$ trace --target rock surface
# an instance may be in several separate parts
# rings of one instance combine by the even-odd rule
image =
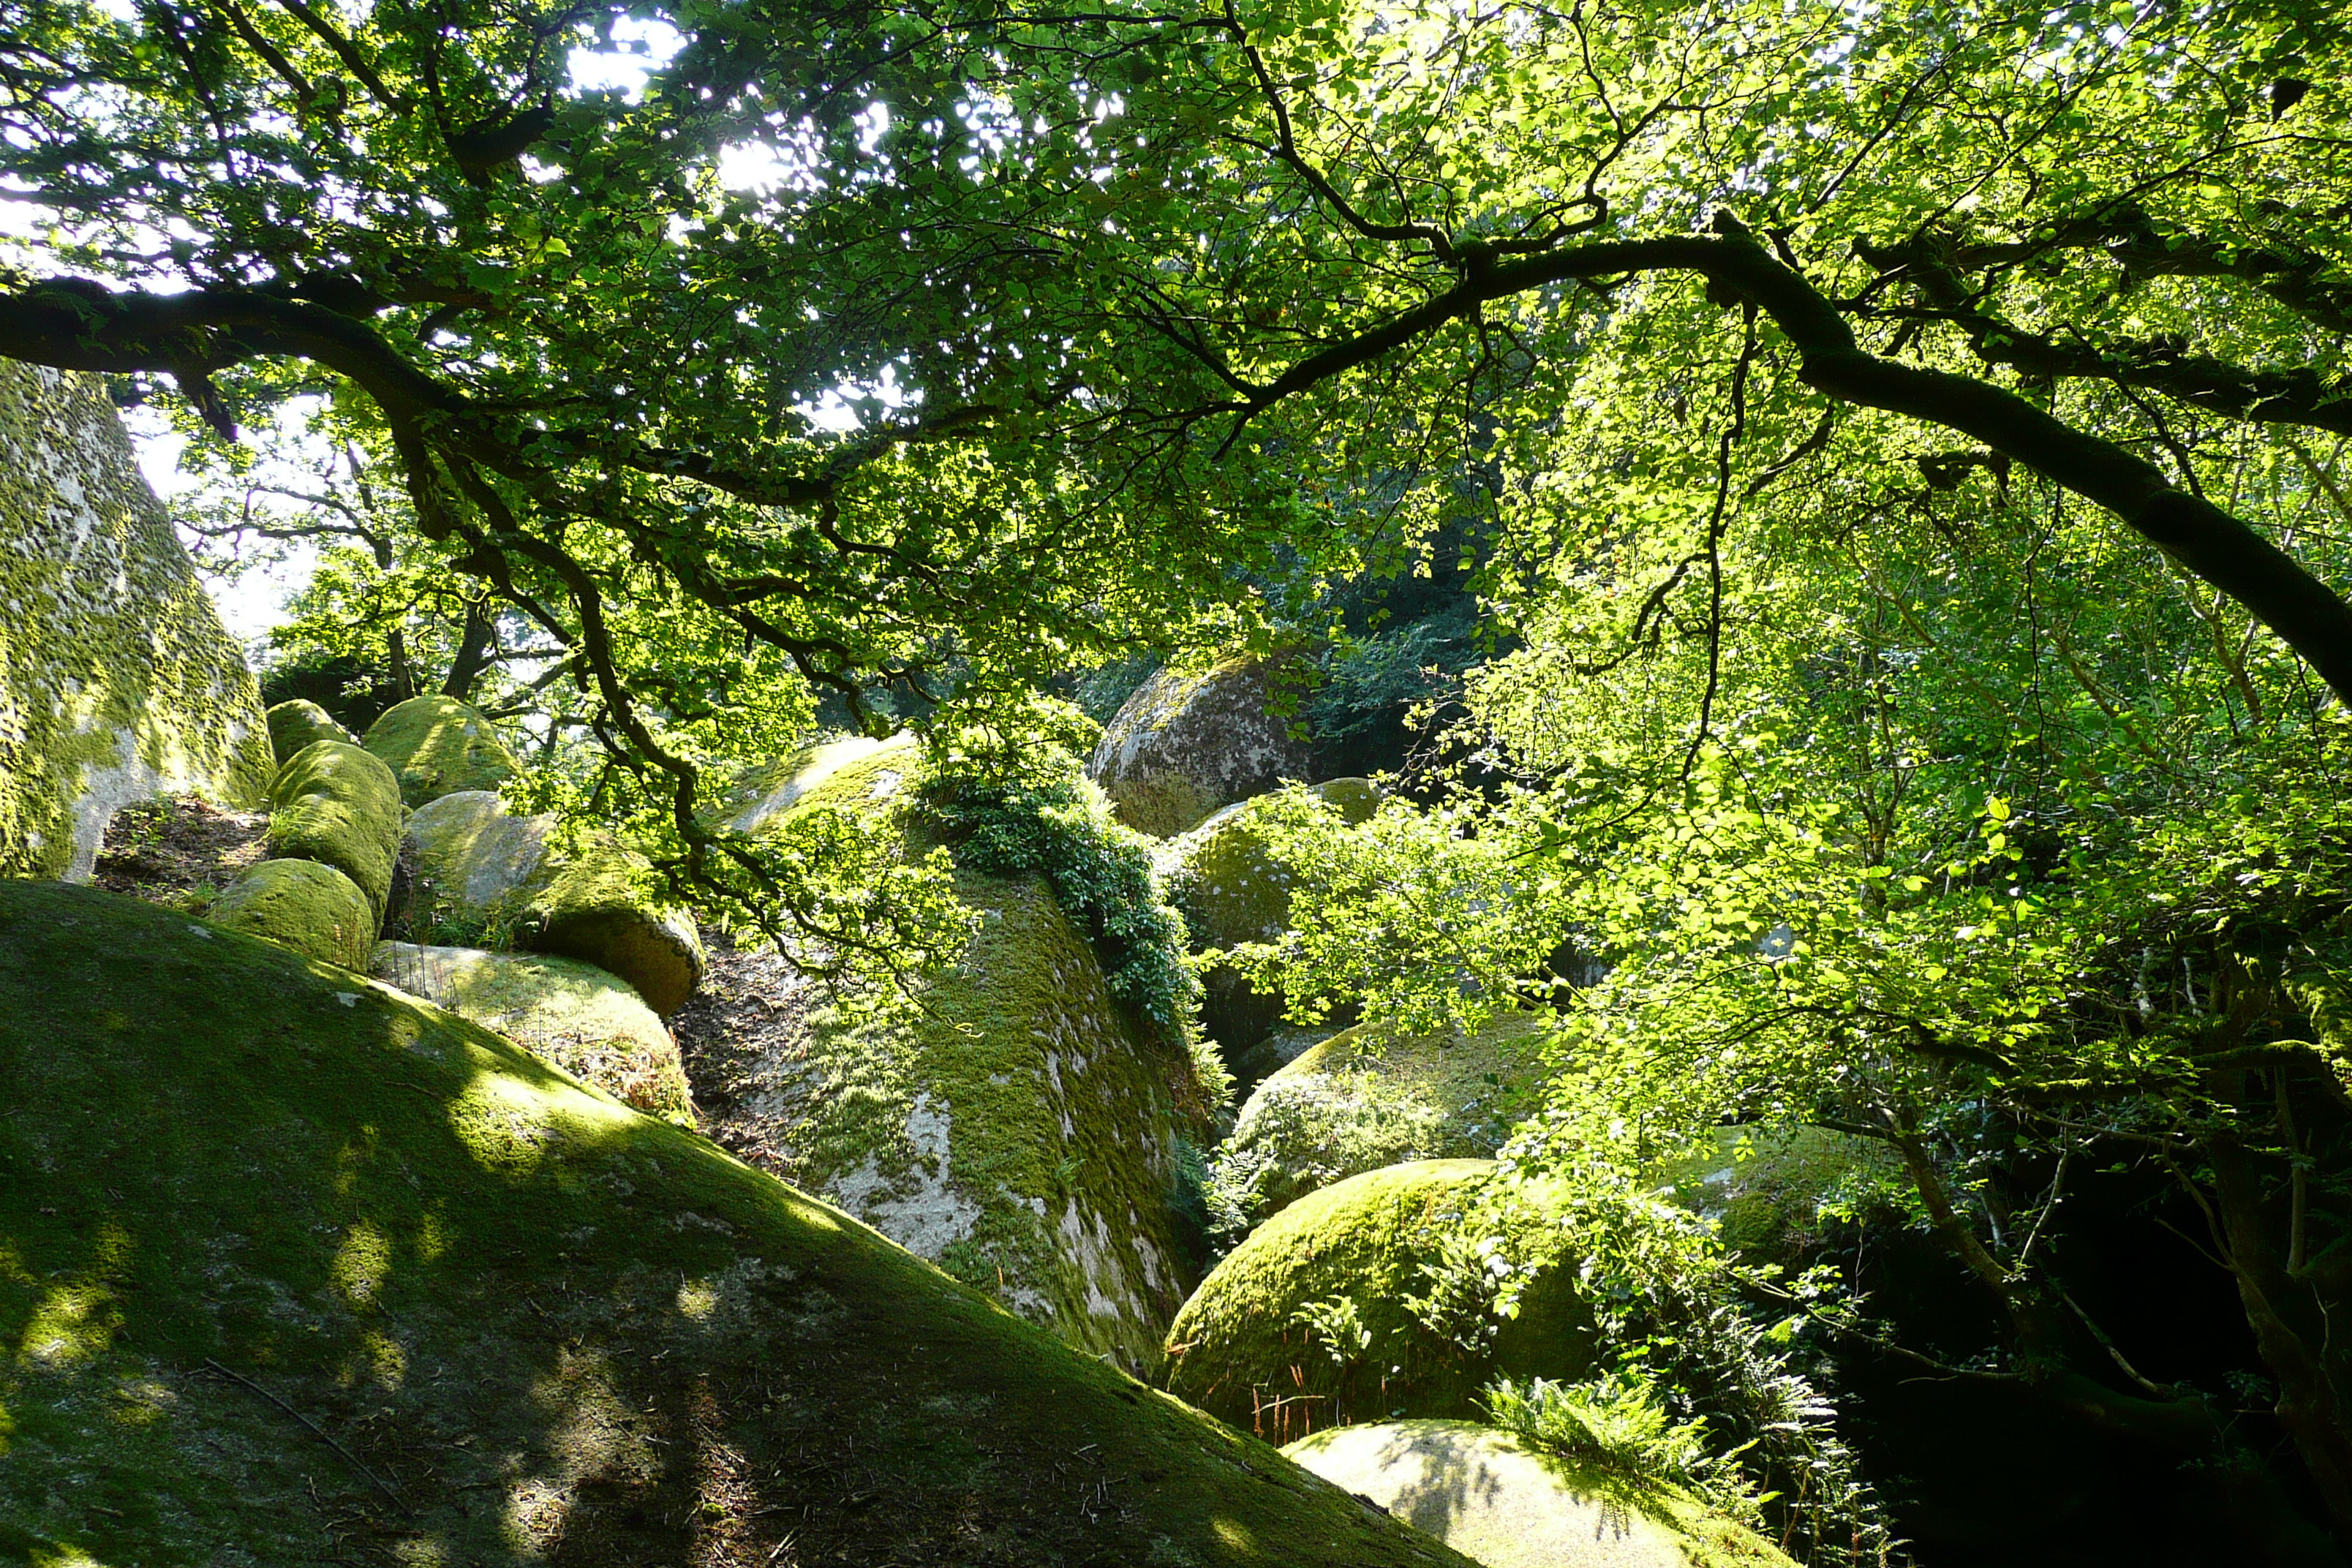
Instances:
[[[656,1013],[666,1017],[685,1003],[701,979],[705,960],[698,934],[686,915],[651,901],[637,887],[643,861],[606,836],[592,835],[569,857],[553,847],[554,816],[511,816],[495,792],[473,789],[438,796],[413,813],[403,834],[410,877],[407,903],[397,917],[401,934],[429,942],[541,952],[579,959],[623,977]]]
[[[209,906],[205,920],[221,929],[263,939],[324,963],[364,972],[375,937],[376,921],[368,895],[338,868],[314,860],[288,858],[263,860],[244,870]]]
[[[296,699],[269,707],[265,713],[273,754],[279,767],[310,744],[320,741],[332,741],[357,746],[358,740],[319,704],[304,699]]]
[[[675,1021],[710,1136],[752,1163],[831,1198],[904,1245],[1084,1350],[1139,1369],[1157,1363],[1161,1335],[1190,1282],[1179,1217],[1181,1092],[1193,1068],[1112,1000],[1097,957],[1041,879],[960,873],[957,894],[983,918],[960,969],[932,983],[914,1020],[851,1030],[826,1011],[822,986],[772,951],[719,954],[704,994]],[[902,748],[854,748],[770,771],[802,781],[795,808],[878,809],[890,802],[913,757]]]
[[[1575,1378],[1593,1353],[1591,1315],[1579,1298],[1569,1239],[1544,1208],[1540,1188],[1509,1200],[1492,1161],[1454,1160],[1410,1163],[1353,1177],[1301,1198],[1258,1227],[1204,1279],[1169,1330],[1167,1386],[1172,1394],[1245,1430],[1287,1441],[1327,1426],[1394,1415],[1457,1416],[1472,1414],[1475,1393],[1495,1375]],[[1436,1310],[1433,1328],[1407,1298],[1480,1291],[1492,1280],[1474,1241],[1488,1236],[1504,1242],[1496,1254],[1526,1277],[1517,1310],[1482,1352],[1472,1355],[1454,1342],[1476,1324]],[[1328,1321],[1335,1306],[1361,1327],[1361,1342],[1339,1343],[1300,1321],[1319,1307]],[[1448,1257],[1449,1236],[1461,1249]]]
[[[278,858],[313,860],[340,868],[366,893],[379,925],[386,907],[402,835],[402,805],[394,773],[379,758],[351,743],[322,739],[302,749],[281,766],[270,788],[271,816],[267,837],[269,852]]]
[[[0,360],[0,875],[87,878],[115,809],[159,795],[192,792],[239,809],[257,805],[273,769],[257,689],[140,470],[101,379]]]
[[[1195,676],[1180,676],[1164,669],[1148,679],[1113,716],[1088,763],[1087,774],[1108,794],[1122,822],[1145,833],[1166,837],[1191,829],[1223,806],[1273,789],[1281,779],[1307,777],[1311,761],[1310,747],[1291,734],[1293,719],[1268,714],[1276,671],[1285,666],[1280,660],[1235,657]]]
[[[1718,1224],[1724,1244],[1752,1260],[1801,1267],[1818,1252],[1839,1220],[1874,1214],[1893,1217],[1906,1208],[1901,1195],[1910,1191],[1898,1155],[1884,1142],[1809,1125],[1776,1129],[1718,1128],[1714,1150],[1675,1163],[1663,1173],[1674,1201]]]
[[[496,790],[508,779],[519,775],[522,768],[489,721],[476,710],[454,698],[432,694],[410,699],[385,710],[369,728],[362,745],[394,768],[404,802],[413,808],[456,791]]]
[[[1528,1014],[1500,1016],[1476,1035],[1399,1036],[1371,1025],[1360,1025],[1314,1046],[1261,1082],[1244,1104],[1216,1163],[1229,1187],[1247,1194],[1244,1205],[1253,1223],[1323,1186],[1383,1166],[1432,1158],[1491,1158],[1529,1107],[1542,1070],[1535,1051],[1542,1035],[1542,1020]]]
[[[1490,1568],[1794,1568],[1790,1559],[1747,1528],[1710,1514],[1689,1495],[1670,1487],[1633,1485],[1528,1447],[1509,1432],[1464,1422],[1417,1420],[1352,1426],[1316,1433],[1284,1448],[1286,1457]]]
[[[492,1030],[645,1113],[689,1128],[695,1127],[695,1111],[676,1043],[661,1021],[627,984],[608,972],[578,961],[548,955],[501,953],[466,948],[382,942],[373,949],[370,973]]]
[[[166,1568],[362,1561],[491,1568],[895,1563],[1022,1568],[1199,1564],[1201,1568],[1465,1568],[1467,1562],[1244,1438],[1027,1326],[841,1213],[552,1070],[496,1035],[368,980],[320,973],[269,944],[193,930],[184,915],[81,888],[0,880],[0,1101],[80,1112],[0,1117],[0,1402],[10,1417],[0,1501],[10,1558]]]

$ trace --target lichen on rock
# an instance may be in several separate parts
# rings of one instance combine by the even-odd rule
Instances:
[[[1572,1378],[1584,1370],[1595,1349],[1591,1315],[1578,1295],[1577,1260],[1542,1186],[1502,1180],[1493,1161],[1446,1160],[1403,1163],[1352,1177],[1297,1200],[1261,1226],[1204,1279],[1169,1330],[1166,1386],[1181,1398],[1245,1430],[1284,1442],[1329,1426],[1391,1416],[1464,1416],[1474,1413],[1476,1392],[1496,1375]],[[1498,1280],[1517,1280],[1516,1315],[1498,1320],[1487,1310]]]
[[[688,1128],[695,1126],[694,1107],[674,1039],[652,1009],[618,976],[585,963],[550,955],[501,953],[467,948],[381,941],[373,949],[369,971],[377,977],[497,1032],[538,1056],[644,1112]]]
[[[279,767],[312,742],[329,740],[357,746],[359,740],[317,703],[305,699],[296,699],[272,705],[265,713],[273,754]]]
[[[77,1111],[0,1118],[0,1409],[6,1411],[0,1525],[9,1560],[167,1568],[343,1562],[372,1542],[384,1562],[495,1568],[706,1568],[713,1563],[956,1563],[961,1568],[1089,1568],[1108,1563],[1214,1568],[1467,1568],[1469,1563],[1274,1454],[1022,1322],[846,1215],[553,1069],[495,1035],[393,989],[137,901],[70,886],[0,881],[0,1101]]]
[[[396,781],[386,763],[353,743],[322,739],[296,752],[278,771],[268,794],[272,811],[268,835],[268,850],[278,858],[314,860],[340,868],[366,893],[380,925],[389,897],[401,839],[403,809]]]
[[[522,769],[488,719],[464,702],[442,694],[415,697],[389,708],[372,723],[362,744],[394,768],[404,802],[413,808],[456,791],[495,790]]]
[[[367,894],[340,869],[317,860],[289,858],[263,860],[248,868],[212,902],[204,918],[221,929],[261,938],[320,961],[364,972],[377,931],[374,911]]]
[[[1403,1035],[1373,1024],[1360,1025],[1314,1046],[1256,1086],[1214,1162],[1215,1183],[1251,1225],[1319,1187],[1381,1167],[1426,1159],[1492,1157],[1529,1107],[1542,1071],[1537,1054],[1543,1021],[1531,1014],[1506,1014],[1475,1034]]]
[[[1533,1447],[1509,1432],[1463,1421],[1411,1420],[1361,1425],[1318,1432],[1284,1447],[1285,1456],[1490,1568],[1795,1568],[1790,1559],[1744,1525],[1711,1513],[1695,1497],[1669,1484],[1634,1482]]]
[[[1276,681],[1293,663],[1286,658],[1234,657],[1194,676],[1161,669],[1129,697],[1108,724],[1087,766],[1087,775],[1105,790],[1126,825],[1156,837],[1171,837],[1196,826],[1222,807],[1273,788],[1281,779],[1307,777],[1311,760],[1310,747],[1292,733],[1294,720],[1268,711],[1276,702]]]
[[[240,809],[258,804],[273,768],[257,687],[138,468],[124,430],[99,379],[0,360],[0,875],[87,878],[114,810],[163,794],[194,793]]]

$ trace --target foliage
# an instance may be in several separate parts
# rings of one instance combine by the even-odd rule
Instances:
[[[1705,1421],[1676,1422],[1664,1408],[1654,1383],[1637,1370],[1618,1369],[1581,1383],[1565,1384],[1537,1378],[1521,1383],[1504,1377],[1488,1385],[1483,1396],[1491,1420],[1533,1444],[1630,1480],[1703,1487],[1706,1475]],[[1752,1514],[1752,1499],[1747,1508],[1726,1511]]]

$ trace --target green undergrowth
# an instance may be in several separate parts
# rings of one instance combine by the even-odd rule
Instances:
[[[856,1562],[979,1568],[1108,1563],[1459,1568],[1465,1564],[1270,1452],[1031,1328],[845,1215],[565,1075],[485,1030],[358,976],[125,898],[59,884],[0,883],[0,1559],[121,1568],[236,1562],[611,1565]]]

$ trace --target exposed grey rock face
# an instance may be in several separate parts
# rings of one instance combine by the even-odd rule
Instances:
[[[87,879],[111,815],[122,805],[164,794],[193,793],[239,808],[258,805],[274,768],[257,686],[137,466],[126,434],[99,379],[0,360],[0,874]]]
[[[1284,778],[1307,778],[1311,748],[1291,733],[1292,719],[1269,713],[1282,660],[1236,657],[1189,678],[1162,670],[1139,688],[1114,716],[1089,762],[1087,774],[1109,795],[1122,821],[1142,832],[1165,837],[1185,832],[1227,805],[1272,789]]]

